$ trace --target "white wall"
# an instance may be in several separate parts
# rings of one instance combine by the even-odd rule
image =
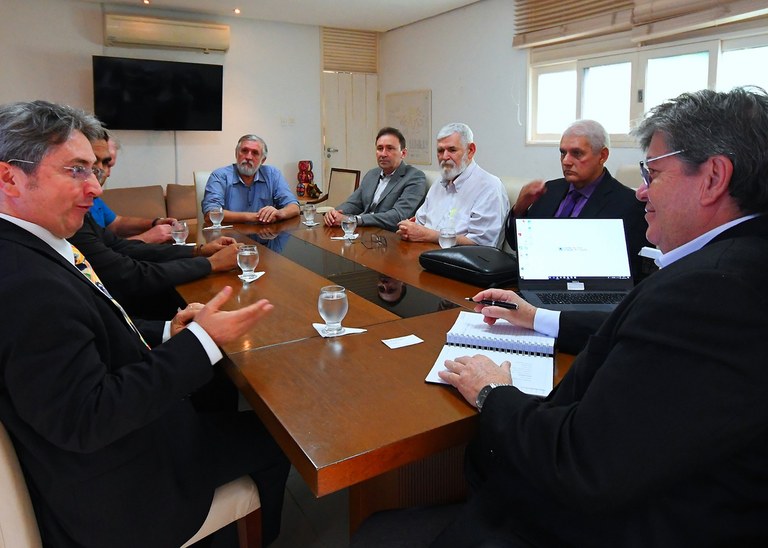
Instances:
[[[432,89],[432,135],[447,123],[457,121],[466,122],[473,130],[478,148],[475,158],[482,167],[498,175],[549,179],[561,176],[557,145],[525,145],[525,122],[527,115],[527,52],[512,47],[514,31],[514,3],[510,0],[483,0],[466,7],[386,33],[381,39],[379,79],[382,121],[386,94],[423,89]],[[638,162],[641,158],[641,150],[612,148],[607,167],[614,172],[619,165]],[[430,169],[437,169],[434,158]]]
[[[0,22],[0,102],[39,99],[67,103],[92,112],[93,106],[91,55],[103,55],[220,64],[224,66],[223,130],[219,132],[115,131],[124,147],[108,184],[111,188],[177,182],[192,184],[192,170],[210,170],[233,161],[236,141],[244,133],[257,133],[267,141],[270,151],[268,162],[280,168],[291,186],[296,183],[297,161],[307,159],[321,165],[320,44],[319,27],[263,22],[234,18],[218,18],[154,11],[152,15],[219,22],[230,26],[231,41],[228,53],[206,55],[202,53],[140,48],[116,48],[103,46],[102,5],[70,0],[3,0]],[[106,6],[105,11],[142,13],[142,11]]]
[[[295,184],[297,160],[308,159],[322,166],[320,40],[318,27],[265,22],[223,16],[215,21],[231,26],[231,48],[225,55],[135,48],[110,48],[103,45],[102,5],[75,0],[3,0],[0,21],[0,104],[14,100],[48,99],[92,110],[91,55],[107,55],[224,64],[224,115],[222,132],[176,132],[116,131],[124,147],[109,183],[110,188],[174,182],[192,183],[192,170],[209,170],[232,162],[235,140],[244,133],[255,132],[266,139],[270,148],[269,162],[282,169],[290,185]],[[526,96],[526,51],[512,49],[514,6],[512,0],[482,0],[474,4],[382,35],[380,51],[380,124],[384,124],[384,100],[387,93],[432,89],[432,134],[449,121],[464,121],[473,128],[478,146],[477,162],[495,174],[549,179],[560,175],[557,146],[525,145]],[[637,162],[641,157],[640,150],[613,148],[607,166],[615,173],[617,165]],[[213,20],[207,16],[152,11],[156,14],[178,18]],[[106,6],[105,11],[144,13],[141,9]]]

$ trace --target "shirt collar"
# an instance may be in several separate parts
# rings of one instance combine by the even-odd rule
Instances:
[[[713,239],[730,228],[758,216],[760,214],[751,214],[733,220],[717,227],[682,245],[655,259],[655,263],[661,268],[668,266],[678,260],[702,248]]]
[[[6,214],[0,213],[0,217],[29,232],[43,241],[51,247],[65,259],[70,263],[74,265],[74,255],[71,244],[65,239],[56,237],[48,230],[40,226],[25,220],[10,216]]]
[[[603,179],[604,179],[606,172],[604,168],[601,175],[596,179],[587,185],[580,189],[576,189],[572,182],[569,185],[569,192],[575,190],[576,190],[587,199],[591,197],[592,194]]]

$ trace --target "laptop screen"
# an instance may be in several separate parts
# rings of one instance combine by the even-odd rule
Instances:
[[[606,219],[556,218],[534,219],[516,219],[517,249],[520,281],[533,280],[577,280],[594,278],[613,279],[631,279],[630,268],[622,219]]]

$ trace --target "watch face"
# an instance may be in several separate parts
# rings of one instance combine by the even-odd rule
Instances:
[[[488,385],[483,387],[478,394],[476,401],[476,407],[481,411],[485,400],[490,392],[494,387],[493,385]]]

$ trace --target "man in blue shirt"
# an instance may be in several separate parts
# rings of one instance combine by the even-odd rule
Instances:
[[[115,214],[100,197],[95,197],[90,212],[93,218],[100,227],[107,228],[119,236],[124,238],[143,241],[145,243],[163,243],[173,241],[171,234],[171,226],[177,219],[164,217],[155,219],[121,215]],[[100,168],[103,174],[98,182],[104,187],[116,160],[109,145],[109,135],[105,130],[103,138],[95,140],[91,143],[96,159],[96,167]]]
[[[262,138],[249,133],[240,138],[235,149],[236,163],[216,170],[212,172],[207,183],[202,204],[202,210],[207,219],[211,210],[220,206],[224,212],[224,222],[233,223],[272,223],[300,215],[298,200],[289,187],[287,182],[278,168],[264,164],[268,153],[267,145]]]

